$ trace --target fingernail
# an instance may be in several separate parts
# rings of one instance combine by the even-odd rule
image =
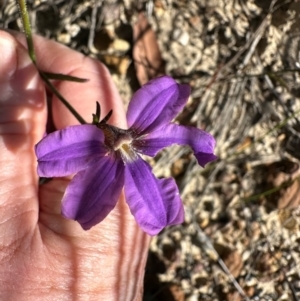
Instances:
[[[14,73],[16,66],[16,51],[15,42],[12,36],[5,32],[1,31],[0,34],[0,53],[1,57],[0,72],[0,80],[3,80],[9,78]]]

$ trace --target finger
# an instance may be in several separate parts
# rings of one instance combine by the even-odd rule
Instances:
[[[83,55],[59,44],[36,36],[34,38],[36,56],[38,60],[38,64],[41,69],[48,72],[62,73],[83,78],[88,78],[89,82],[83,84],[79,83],[63,81],[56,85],[59,91],[71,104],[87,121],[91,121],[92,114],[95,110],[97,101],[101,102],[102,118],[111,108],[114,112],[111,121],[116,125],[126,127],[126,118],[121,99],[107,69],[99,62]],[[63,231],[64,235],[72,229],[78,229],[73,222],[64,220],[60,214],[61,201],[65,188],[68,184],[68,180],[56,180],[56,179],[45,185],[41,186],[40,193],[40,204],[41,208],[40,221],[45,225],[47,225],[57,232]],[[56,127],[60,129],[70,125],[78,123],[76,120],[58,99],[54,98],[53,103],[53,114]],[[124,211],[122,218],[128,218],[134,226],[135,224],[134,220],[123,200],[117,207],[119,211]],[[116,224],[121,223],[119,213],[115,214]],[[23,36],[16,34],[15,35],[19,41],[23,41]],[[109,220],[107,224],[107,229],[111,228]],[[61,189],[61,183],[65,185]],[[57,222],[53,222],[55,218]]]
[[[40,140],[44,133],[45,127],[46,112],[44,86],[40,79],[37,71],[35,67],[31,62],[26,50],[16,39],[6,32],[0,30],[0,51],[1,55],[0,74],[0,180],[0,231],[8,240],[12,240],[22,236],[35,226],[38,216],[37,188],[38,178],[36,172],[36,160],[34,152],[34,145]]]
[[[105,289],[101,296],[106,299],[105,291],[111,296],[111,292],[131,300],[141,299],[142,282],[147,253],[149,239],[137,226],[124,201],[123,197],[109,216],[99,225],[85,233],[76,222],[63,219],[60,214],[60,200],[67,184],[66,180],[55,179],[46,185],[40,190],[42,198],[40,221],[47,229],[51,228],[53,234],[61,234],[64,239],[69,238],[72,242],[72,249],[77,250],[81,257],[81,262],[88,262],[92,269],[88,271],[88,276],[95,272],[103,277],[92,277],[93,283],[90,277],[81,277],[79,282],[84,288],[92,286],[100,292],[104,282]],[[126,120],[121,100],[106,68],[100,63],[73,52],[58,44],[51,42],[47,43],[44,39],[35,38],[36,53],[39,58],[39,66],[44,70],[50,72],[63,73],[91,79],[88,83],[82,84],[63,82],[58,85],[59,90],[83,116],[87,121],[91,113],[95,112],[95,102],[100,101],[104,115],[112,108],[114,112],[112,120],[116,126],[126,127]],[[54,101],[55,123],[60,128],[77,122],[58,101]],[[45,243],[56,249],[58,240],[43,227],[40,227]],[[77,270],[77,275],[84,272],[82,264]],[[52,51],[56,53],[54,59]],[[86,250],[94,250],[95,253],[91,252]],[[117,274],[118,278],[114,279]],[[110,286],[111,281],[113,286]]]

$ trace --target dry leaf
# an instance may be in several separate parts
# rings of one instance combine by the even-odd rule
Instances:
[[[288,208],[286,208],[278,211],[278,213],[279,219],[283,227],[284,227],[287,229],[292,231],[297,229],[297,225],[298,225],[297,221],[293,214],[293,210]]]
[[[239,252],[237,251],[233,251],[227,255],[223,260],[226,265],[231,273],[235,278],[239,276],[241,272],[243,267],[243,263],[242,258]]]
[[[133,28],[134,34],[133,57],[135,65],[137,78],[140,84],[143,85],[151,79],[159,76],[164,74],[164,62],[161,55],[155,34],[143,13],[140,13],[137,21]]]
[[[278,207],[279,209],[288,208],[295,208],[300,205],[300,185],[299,180],[295,180],[285,191],[278,201]]]
[[[300,187],[299,176],[300,172],[298,164],[287,160],[282,160],[284,161],[274,163],[268,166],[267,177],[267,182],[271,189],[280,188],[277,193],[271,194],[269,198],[273,203],[277,203],[277,209],[288,209],[297,208],[300,204]]]
[[[240,152],[252,145],[253,141],[253,139],[251,137],[247,136],[243,141],[242,143],[238,145],[236,151],[239,152]]]

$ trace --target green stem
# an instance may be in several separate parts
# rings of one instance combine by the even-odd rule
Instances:
[[[37,66],[32,35],[29,16],[27,9],[26,0],[17,0],[17,2],[20,12],[24,29],[25,34],[28,48],[28,52],[31,59],[33,63]],[[39,74],[53,94],[57,96],[60,100],[75,117],[81,124],[85,124],[86,122],[77,112],[70,104],[55,88],[51,83],[48,78],[46,73],[39,71]],[[74,78],[71,79],[74,80]]]
[[[31,29],[29,15],[27,9],[26,0],[17,0],[17,2],[20,12],[22,20],[24,30],[27,42],[28,48],[28,52],[31,59],[34,64],[36,65],[36,57],[35,55],[33,42]]]
[[[80,115],[63,96],[59,93],[51,83],[45,74],[41,71],[39,71],[39,73],[41,77],[47,85],[51,92],[57,96],[60,100],[74,116],[81,124],[85,124],[87,123]]]
[[[42,71],[47,78],[51,80],[54,79],[54,80],[67,81],[82,83],[88,82],[89,81],[88,79],[80,78],[73,76],[64,74],[56,73],[51,73]]]

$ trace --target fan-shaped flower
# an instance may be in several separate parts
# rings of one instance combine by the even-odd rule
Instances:
[[[184,222],[184,210],[175,181],[171,178],[158,179],[153,175],[150,165],[142,159],[141,155],[155,156],[162,149],[172,144],[189,145],[192,149],[198,162],[202,166],[217,158],[213,153],[215,144],[214,138],[206,132],[193,127],[185,127],[170,122],[182,110],[187,101],[190,94],[190,89],[188,85],[177,84],[171,77],[165,76],[151,81],[145,85],[135,93],[128,107],[127,116],[128,129],[120,129],[103,121],[96,124],[90,124],[71,126],[48,135],[36,145],[36,153],[38,160],[38,174],[42,177],[60,177],[75,174],[65,192],[62,202],[62,213],[64,217],[78,221],[86,231],[103,220],[115,206],[124,187],[126,201],[139,226],[150,235],[155,235],[168,225],[178,224]]]

